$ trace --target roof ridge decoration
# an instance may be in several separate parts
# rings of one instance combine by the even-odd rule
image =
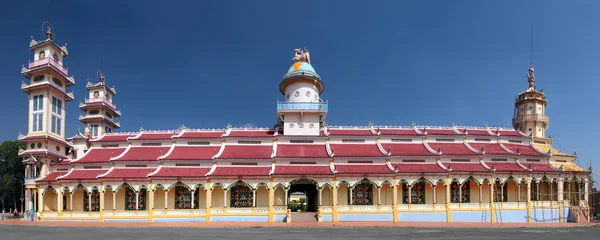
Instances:
[[[553,156],[552,155],[551,149],[550,148],[548,152],[544,152],[537,148],[536,148],[534,143],[532,142],[530,142],[529,145],[531,147],[537,152],[545,156],[549,157]]]
[[[330,145],[330,142],[328,141],[326,141],[326,150],[330,158],[331,156],[332,158],[335,157],[334,150]]]
[[[183,129],[178,133],[180,134],[174,135],[170,138],[172,139],[179,138],[182,136],[183,136],[184,133],[187,132],[187,128]]]
[[[122,157],[126,154],[128,153],[128,152],[132,147],[133,146],[129,145],[128,146],[125,151],[124,151],[119,155],[115,157],[113,156],[111,159],[110,157],[109,161],[113,162],[111,161],[117,160]],[[114,155],[114,153],[112,154]]]
[[[426,127],[423,128],[423,131],[420,131],[416,125],[415,126],[413,121],[413,125],[412,128],[417,134],[418,135],[425,135],[425,136],[427,135],[426,131]]]
[[[113,166],[111,166],[111,168],[109,170],[104,173],[101,173],[102,170],[101,168],[100,171],[101,174],[96,177],[96,178],[100,178],[106,176],[116,168]]]
[[[273,141],[272,148],[272,150],[270,158],[272,159],[276,157],[277,147],[277,141]]]
[[[491,166],[493,167],[488,166],[484,161],[482,157],[481,159],[480,157],[479,162],[484,168],[493,172],[495,172],[495,170],[496,170],[494,165]],[[494,163],[492,162],[492,164],[496,164]]]
[[[424,141],[422,142],[426,149],[430,152],[435,155],[442,155],[441,146],[437,151],[432,148],[428,145],[427,141]]]
[[[515,163],[520,167],[525,170],[529,170],[528,168],[521,163],[519,159],[515,159]]]
[[[436,161],[436,163],[437,165],[444,170],[450,172],[452,172],[451,165],[451,164],[450,162],[447,168],[438,158]]]
[[[209,176],[210,175],[215,171],[217,167],[217,163],[214,163],[210,170],[205,174],[205,176]]]
[[[379,128],[376,132],[375,130],[371,122],[370,121],[370,126],[367,128],[370,130],[373,135],[379,136],[381,133],[379,130]]]
[[[167,156],[169,156],[174,150],[176,146],[174,143],[169,150],[165,155],[162,155],[162,152],[161,154],[158,158],[157,160],[163,160],[167,158]]]
[[[328,126],[324,126],[326,127],[323,127],[323,131],[325,136],[328,137],[330,136],[330,133],[328,131],[329,127]]]
[[[517,152],[512,151],[512,150],[505,146],[502,142],[498,141],[498,143],[501,147],[503,149],[508,152],[512,154],[519,155],[521,155],[521,153],[517,151]]]
[[[390,157],[391,155],[391,150],[390,146],[388,146],[388,150],[386,151],[381,144],[381,142],[377,141],[376,140],[376,144],[380,152],[385,156]]]
[[[459,135],[464,134],[462,133],[455,127],[454,123],[453,122],[451,126],[451,130],[452,130],[457,134]]]
[[[212,159],[215,160],[219,157],[220,157],[222,153],[223,153],[226,146],[226,142],[223,142],[220,147],[218,152],[214,151],[212,152],[215,152],[214,157],[213,155]]]
[[[483,149],[486,147],[482,147],[481,151],[474,148],[470,145],[467,141],[463,140],[463,144],[470,150],[475,153],[478,154],[484,155],[485,154],[485,150]]]
[[[221,136],[224,137],[228,137],[230,134],[232,130],[232,129],[231,125],[228,125],[226,132]]]
[[[76,169],[72,168],[64,175],[60,176],[59,175],[56,179],[58,180],[68,176]]]
[[[161,163],[152,173],[152,171],[145,177],[149,177],[152,176],[156,174],[162,169],[163,165]]]
[[[337,170],[335,166],[334,162],[330,162],[329,167],[330,167],[330,171],[334,174],[337,174]]]
[[[398,173],[397,164],[395,169],[394,166],[392,166],[391,162],[387,161],[386,164],[386,165],[388,168],[390,170],[395,173]]]
[[[91,152],[92,152],[93,149],[95,149],[93,146],[89,148],[88,151],[87,151],[82,155],[80,155],[82,156],[78,158],[70,161],[72,163],[79,161],[79,160],[84,158],[86,156]]]

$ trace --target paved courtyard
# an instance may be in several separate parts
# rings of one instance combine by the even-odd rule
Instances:
[[[600,227],[528,228],[425,228],[403,227],[298,227],[291,228],[275,227],[221,228],[167,228],[161,227],[139,228],[107,227],[78,227],[27,225],[8,225],[0,224],[0,235],[2,239],[46,239],[50,233],[51,238],[64,240],[69,239],[85,240],[122,239],[215,239],[342,239],[346,240],[355,239],[472,239],[548,239],[593,239],[600,235]]]

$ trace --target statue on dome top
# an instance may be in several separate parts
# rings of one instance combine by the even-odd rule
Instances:
[[[295,55],[293,59],[293,62],[299,62],[303,61],[309,63],[310,65],[310,56],[309,51],[305,46],[304,50],[298,48],[293,51],[295,51]]]
[[[534,69],[532,64],[530,64],[528,71],[528,76],[527,74],[529,84],[529,88],[534,88],[534,84],[535,78],[534,73]]]

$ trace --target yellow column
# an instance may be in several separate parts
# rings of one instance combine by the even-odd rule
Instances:
[[[530,223],[531,223],[531,180],[528,176],[526,180],[527,188],[527,197],[526,201],[527,215],[527,222]]]
[[[62,220],[62,205],[63,207],[62,198],[63,195],[62,190],[62,186],[58,186],[60,187],[57,191],[57,204],[58,214],[57,212],[58,221],[61,222]]]
[[[104,206],[104,199],[105,191],[102,183],[101,182],[99,191],[100,195],[99,202],[100,200],[99,207],[99,222],[103,222]]]
[[[211,209],[212,191],[212,184],[210,183],[210,179],[207,180],[206,189],[206,198],[205,205],[206,203],[205,210],[205,220],[206,222],[210,222],[211,214]]]
[[[393,183],[392,182],[393,198],[393,222],[398,222],[398,218],[397,201],[398,203],[397,194],[397,190],[398,188],[396,176],[394,176]]]
[[[152,181],[150,181],[147,191],[148,202],[146,204],[148,211],[148,222],[153,222],[154,206],[154,187]]]
[[[274,222],[274,206],[273,208],[274,202],[274,185],[273,178],[271,177],[269,185],[269,210],[268,221],[270,222]]]
[[[494,196],[495,180],[491,180],[493,181],[490,181],[490,216],[491,222],[496,222],[495,210],[494,201]],[[494,179],[493,177],[490,179]]]
[[[451,189],[450,188],[452,179],[448,176],[446,180],[446,192],[445,196],[446,202],[446,218],[447,222],[452,222],[450,204],[451,200],[450,202],[451,196],[450,198],[451,193]]]
[[[39,216],[42,216],[42,212],[44,211],[44,207],[43,194],[43,189],[38,189],[38,204],[39,202],[38,212],[40,213]]]
[[[332,218],[332,222],[338,222],[337,203],[338,198],[337,193],[337,189],[338,189],[336,177],[334,175],[333,179],[332,184],[333,182],[333,201]]]

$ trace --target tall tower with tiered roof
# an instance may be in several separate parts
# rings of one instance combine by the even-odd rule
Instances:
[[[320,134],[320,129],[323,125],[328,111],[328,103],[323,101],[320,96],[324,89],[324,85],[319,76],[311,65],[309,52],[306,48],[303,50],[299,49],[295,49],[295,56],[293,59],[293,63],[279,85],[279,90],[284,96],[284,101],[277,104],[278,126],[283,129],[284,135],[294,135],[317,136]]]
[[[25,177],[26,195],[28,210],[34,206],[32,201],[36,187],[35,178],[46,176],[51,170],[51,164],[57,162],[68,159],[67,154],[71,145],[65,141],[66,102],[74,99],[72,92],[67,92],[67,87],[75,85],[75,79],[68,75],[68,70],[64,65],[64,59],[69,55],[66,46],[58,46],[54,41],[54,31],[49,25],[45,34],[45,39],[41,41],[31,40],[29,47],[34,53],[33,60],[28,63],[27,67],[23,66],[20,73],[28,80],[22,83],[21,90],[28,94],[28,134],[19,136],[19,140],[26,143],[26,149],[19,150],[19,156],[23,157],[26,165]]]
[[[84,125],[85,131],[85,135],[95,138],[104,134],[105,133],[112,133],[115,129],[120,128],[120,123],[116,121],[116,118],[121,116],[121,112],[117,110],[116,106],[113,102],[113,98],[116,94],[116,90],[107,86],[105,82],[105,78],[101,70],[99,73],[98,83],[94,84],[88,82],[86,87],[89,93],[84,103],[80,103],[80,109],[85,113],[78,118]]]
[[[515,129],[521,131],[527,135],[531,135],[536,143],[551,144],[551,139],[546,137],[546,130],[549,125],[549,118],[546,114],[546,100],[545,95],[542,91],[538,91],[535,86],[535,78],[533,65],[531,64],[529,68],[527,76],[528,80],[528,87],[524,92],[520,92],[515,101],[515,105],[514,116],[512,122]]]

